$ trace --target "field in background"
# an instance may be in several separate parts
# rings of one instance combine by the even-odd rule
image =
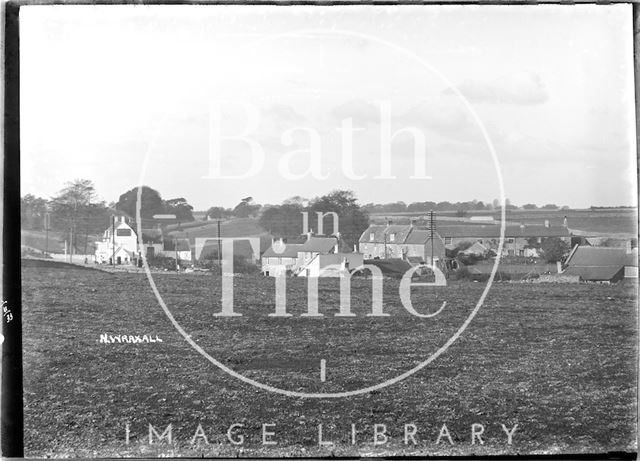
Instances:
[[[45,231],[27,230],[23,229],[21,232],[21,241],[22,245],[37,251],[45,251],[47,248],[47,236]],[[57,253],[62,254],[65,250],[64,237],[62,232],[49,231],[48,240],[48,251],[51,253]],[[89,235],[87,239],[87,251],[90,255],[95,252],[95,241],[101,237]],[[78,251],[84,251],[84,235],[78,240]]]
[[[541,226],[547,219],[551,226],[562,226],[566,215],[569,228],[595,234],[631,234],[637,237],[638,221],[638,216],[635,209],[599,209],[597,210],[510,210],[506,212],[506,220],[510,223],[530,225],[536,224]],[[467,225],[471,223],[469,217],[474,216],[480,216],[493,217],[496,221],[500,221],[500,213],[493,211],[469,211],[464,218],[457,217],[455,212],[436,212],[445,225],[463,224]],[[426,213],[388,213],[384,214],[371,214],[372,221],[384,222],[386,217],[392,218],[396,222],[408,222],[413,217],[426,216]]]
[[[199,356],[171,326],[155,299],[143,274],[114,274],[76,269],[23,268],[23,306],[25,438],[26,456],[230,456],[418,454],[575,453],[635,449],[637,328],[636,285],[570,285],[495,283],[482,309],[458,342],[431,365],[401,383],[363,396],[333,400],[312,400],[280,396],[261,391],[228,376]],[[220,309],[220,282],[215,276],[165,274],[156,276],[157,285],[175,316],[196,342],[232,369],[269,384],[295,390],[352,389],[392,376],[413,366],[442,343],[457,328],[483,289],[482,283],[456,282],[438,292],[417,290],[412,297],[418,310],[447,299],[450,305],[435,319],[418,319],[407,314],[397,299],[397,281],[385,280],[385,310],[394,316],[376,319],[362,316],[369,309],[370,280],[354,280],[353,309],[359,317],[337,319],[337,280],[320,281],[321,319],[299,318],[306,305],[305,279],[287,279],[292,318],[270,318],[265,315],[273,310],[274,279],[243,276],[236,279],[235,304],[244,317],[223,320],[212,315]],[[100,334],[158,335],[164,342],[148,344],[99,344]],[[161,431],[172,422],[174,446],[146,444],[149,422]],[[245,424],[246,445],[237,448],[226,442],[226,428],[233,423]],[[373,424],[387,424],[391,440],[386,446],[372,446]],[[276,447],[262,447],[260,431],[262,423],[275,423]],[[414,423],[419,427],[417,447],[403,445],[403,424]],[[485,445],[470,445],[470,426],[475,423],[486,425]],[[327,438],[338,443],[334,449],[317,449],[317,425],[321,423]],[[202,424],[211,445],[189,445],[198,424]],[[446,423],[456,445],[435,444],[440,426]],[[513,446],[507,446],[500,424],[517,425]],[[319,382],[319,359],[327,358],[327,383]],[[358,426],[358,446],[350,446],[350,424]],[[124,424],[131,424],[131,444],[124,445]]]

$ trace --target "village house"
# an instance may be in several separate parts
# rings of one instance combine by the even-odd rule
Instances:
[[[155,252],[160,256],[168,258],[177,259],[182,262],[186,262],[191,263],[193,258],[189,240],[186,238],[166,238],[163,243],[163,247],[161,251]]]
[[[95,262],[101,264],[107,263],[112,264],[135,264],[139,257],[137,237],[133,229],[128,225],[124,216],[113,217],[112,225],[104,231],[102,241],[96,242],[95,258]]]
[[[625,278],[634,279],[638,279],[638,249],[628,244],[626,248],[606,247],[580,246],[576,245],[572,250],[565,263],[565,267],[561,274],[566,275],[579,276],[580,280],[584,281],[617,282]]]
[[[304,277],[326,277],[339,276],[343,273],[363,264],[363,256],[358,253],[343,253],[339,251],[339,240],[335,237],[315,237],[308,233],[305,243],[285,243],[280,239],[274,242],[263,254],[261,260],[263,274],[269,276],[279,276],[289,274]]]
[[[485,257],[490,251],[488,247],[477,241],[468,248],[459,253],[470,256]]]
[[[286,244],[280,239],[272,244],[263,254],[261,258],[261,266],[263,275],[275,277],[285,275],[294,271],[296,267],[298,258],[298,251],[303,245],[294,243]]]
[[[556,237],[566,242],[571,243],[572,234],[566,224],[566,219],[563,226],[551,226],[547,220],[541,225],[537,224],[531,225],[506,225],[502,256],[518,256],[535,257],[539,256],[536,249],[530,247],[530,241],[540,244],[544,238]],[[489,225],[481,224],[464,224],[462,225],[448,225],[438,226],[437,231],[443,238],[447,249],[453,249],[462,242],[479,243],[491,250],[497,251],[500,238],[500,224]]]
[[[417,263],[430,263],[433,249],[433,256],[435,261],[443,260],[445,256],[445,248],[444,241],[438,233],[434,231],[433,246],[430,231],[419,228],[413,224],[407,225],[398,225],[388,224],[386,225],[371,225],[364,231],[359,240],[359,251],[364,255],[364,259],[402,259]]]

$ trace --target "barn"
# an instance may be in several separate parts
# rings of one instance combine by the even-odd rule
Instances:
[[[638,278],[638,254],[637,249],[584,246],[575,246],[565,263],[566,267],[561,274],[568,275],[577,275],[583,281],[617,282],[625,278]]]

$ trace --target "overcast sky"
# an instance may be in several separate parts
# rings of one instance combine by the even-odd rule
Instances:
[[[554,203],[576,207],[636,204],[636,164],[631,5],[525,6],[276,7],[272,6],[60,6],[26,6],[21,9],[21,55],[22,193],[50,197],[75,177],[93,180],[101,197],[109,202],[138,184],[145,158],[144,183],[159,190],[163,198],[184,197],[198,210],[214,205],[233,206],[248,195],[260,203],[279,203],[291,196],[315,197],[340,187],[354,190],[361,202],[491,200],[499,196],[496,165],[468,102],[493,141],[507,196],[513,203]],[[264,151],[265,165],[248,179],[209,179],[211,155],[219,155],[224,175],[242,175],[251,167],[247,143],[221,140],[222,151],[211,150],[212,107],[221,104],[220,136],[243,132]],[[380,179],[383,121],[380,107],[389,107],[391,133],[410,126],[424,134],[427,178],[413,179],[416,145],[411,134],[398,135],[391,145],[392,179]],[[340,125],[348,117],[354,121],[352,172],[344,172]],[[310,167],[309,143],[319,144],[321,155],[313,161],[323,179],[303,175]],[[257,114],[255,127],[249,126],[248,106]],[[302,179],[283,178],[282,162],[288,171]]]

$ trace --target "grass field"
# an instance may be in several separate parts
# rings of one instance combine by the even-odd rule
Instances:
[[[106,274],[98,271],[23,267],[23,319],[26,456],[276,456],[422,454],[557,453],[635,451],[637,309],[636,285],[560,285],[508,283],[494,284],[482,309],[459,340],[430,365],[400,383],[364,395],[337,399],[302,399],[269,393],[231,378],[194,351],[169,323],[142,274]],[[415,308],[422,311],[446,300],[449,304],[439,316],[426,320],[409,315],[398,302],[398,281],[385,279],[384,294],[385,318],[364,317],[370,305],[370,280],[353,280],[352,309],[358,317],[337,319],[338,281],[321,280],[319,290],[321,319],[300,318],[306,307],[305,279],[288,279],[288,309],[293,318],[267,317],[274,308],[274,279],[237,276],[234,304],[243,317],[220,318],[220,280],[208,275],[161,274],[155,280],[169,308],[194,341],[218,360],[244,375],[273,386],[304,392],[344,391],[374,384],[408,370],[442,345],[466,318],[484,288],[481,283],[460,282],[436,289],[414,288],[412,298]],[[98,339],[104,334],[157,335],[163,342],[135,344],[101,344]],[[149,423],[161,433],[171,422],[174,444],[148,444]],[[243,446],[232,445],[225,437],[228,426],[241,422],[246,439]],[[374,424],[387,424],[388,444],[373,445]],[[261,428],[270,422],[278,445],[261,445]],[[471,425],[484,425],[484,445],[471,445]],[[415,424],[417,445],[403,443],[404,424]],[[190,444],[199,423],[204,428],[209,443]],[[318,448],[318,423],[323,425],[324,438],[335,442],[334,447]],[[442,425],[447,424],[453,442],[435,443]],[[518,424],[510,446],[500,424],[510,428]],[[326,383],[320,380],[320,362],[327,359]],[[356,445],[351,444],[351,424],[357,427]],[[125,445],[125,426],[129,423],[130,443]]]
[[[505,217],[508,222],[521,223],[526,225],[543,224],[547,219],[552,226],[562,226],[566,215],[569,228],[596,234],[606,233],[611,234],[620,234],[620,233],[637,235],[638,224],[638,216],[635,209],[599,209],[595,210],[508,210]],[[379,221],[387,216],[397,216],[397,221],[404,220],[408,221],[413,216],[424,216],[426,213],[399,213],[393,214],[372,215],[372,219]],[[469,211],[467,217],[472,216],[492,216],[495,220],[500,220],[500,213],[493,211]],[[443,225],[454,225],[455,212],[437,212],[438,216],[448,219],[442,221]],[[468,219],[459,222],[468,224]]]

